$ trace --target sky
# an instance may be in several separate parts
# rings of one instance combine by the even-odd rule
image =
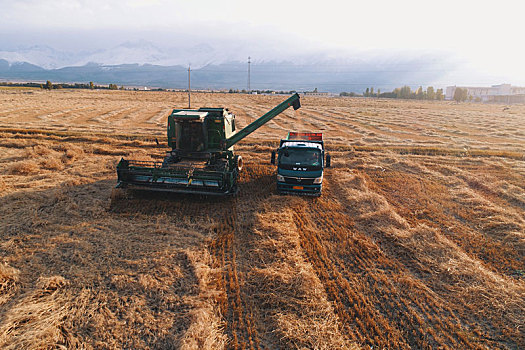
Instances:
[[[434,55],[438,58],[454,61],[458,70],[453,77],[442,77],[473,85],[505,82],[525,86],[525,47],[522,43],[525,30],[522,24],[525,7],[522,1],[501,0],[489,2],[462,0],[419,1],[409,0],[342,1],[326,0],[314,2],[286,0],[245,1],[179,0],[0,0],[0,49],[10,49],[22,45],[48,45],[61,50],[93,50],[106,48],[130,40],[147,40],[159,45],[211,44],[230,50],[238,50],[239,57],[251,55],[256,62],[257,58],[286,60],[298,55],[314,55],[322,53],[332,57],[359,57],[365,59],[372,57]]]

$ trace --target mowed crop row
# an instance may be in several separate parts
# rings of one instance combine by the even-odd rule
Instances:
[[[113,125],[118,135],[57,129],[28,133],[25,126],[12,120],[0,137],[0,188],[3,194],[0,209],[0,347],[8,349],[54,346],[96,348],[183,348],[187,349],[338,348],[525,348],[525,180],[525,162],[511,145],[521,141],[510,133],[491,153],[458,152],[406,142],[409,151],[394,148],[395,142],[381,134],[381,142],[366,143],[357,122],[344,131],[344,107],[376,111],[382,119],[380,104],[406,109],[407,115],[419,111],[428,124],[439,108],[427,103],[320,99],[315,107],[305,98],[299,115],[288,111],[236,149],[245,160],[238,197],[213,198],[116,191],[115,166],[121,156],[139,159],[161,159],[164,151],[129,117],[132,126]],[[268,163],[275,136],[296,124],[300,117],[299,129],[326,128],[334,166],[326,170],[324,194],[319,199],[275,194],[275,168]],[[251,97],[209,94],[206,105],[228,103],[244,124],[268,110],[277,97]],[[92,93],[104,105],[117,97],[131,100],[136,96],[163,100],[164,94]],[[496,106],[438,104],[446,115],[450,108],[479,110],[486,115]],[[138,102],[132,108],[103,118],[120,118],[125,114],[136,115],[142,108]],[[418,133],[410,124],[402,131]],[[337,131],[347,144],[333,136]],[[353,143],[354,136],[364,144]],[[385,123],[394,124],[384,115]]]

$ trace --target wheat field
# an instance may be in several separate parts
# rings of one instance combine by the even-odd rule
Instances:
[[[525,106],[348,98],[302,98],[300,111],[288,110],[235,146],[245,161],[238,195],[229,199],[116,191],[116,164],[121,157],[133,159],[161,159],[166,151],[165,128],[170,109],[188,107],[186,94],[170,92],[40,90],[0,89],[0,348],[5,349],[361,349],[525,349]],[[325,171],[324,194],[319,198],[276,195],[274,166],[269,164],[270,153],[289,130],[322,132],[334,166]],[[286,98],[282,96],[198,93],[192,95],[192,107],[228,107],[237,117],[239,127],[247,124]]]

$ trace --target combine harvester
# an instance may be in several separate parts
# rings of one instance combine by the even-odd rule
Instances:
[[[296,110],[300,108],[299,94],[295,94],[238,132],[235,132],[235,115],[224,108],[201,108],[197,110],[185,109],[174,109],[168,119],[167,133],[168,145],[172,150],[168,152],[163,162],[130,160],[122,158],[117,166],[118,183],[117,188],[141,189],[168,192],[191,193],[209,195],[220,195],[235,194],[238,189],[237,183],[239,172],[242,168],[242,157],[234,154],[233,146],[247,136],[291,106]]]

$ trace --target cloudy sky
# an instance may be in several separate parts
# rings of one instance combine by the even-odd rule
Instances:
[[[468,83],[472,85],[507,82],[517,85],[525,85],[525,55],[523,17],[525,7],[522,1],[501,0],[490,2],[462,0],[419,1],[413,0],[338,1],[328,0],[312,2],[286,0],[244,1],[176,0],[0,0],[0,49],[11,49],[26,45],[48,45],[61,50],[93,50],[107,48],[126,41],[143,40],[172,47],[179,45],[208,44],[236,52],[239,58],[250,55],[257,59],[287,60],[299,55],[314,55],[323,53],[332,57],[353,57],[431,55],[455,62],[457,70],[468,70],[469,74],[462,75],[456,72],[455,79],[464,80],[450,83]]]

